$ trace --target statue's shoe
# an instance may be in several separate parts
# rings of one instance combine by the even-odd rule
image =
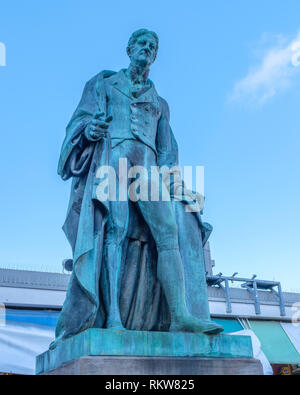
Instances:
[[[212,334],[216,334],[220,333],[224,331],[223,327],[210,320],[202,320],[192,316],[186,316],[175,322],[172,323],[169,330],[171,332],[186,332],[199,333]]]

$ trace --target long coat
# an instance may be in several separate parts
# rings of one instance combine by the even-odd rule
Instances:
[[[82,132],[97,111],[106,113],[107,99],[105,89],[105,79],[115,75],[113,71],[103,71],[86,84],[80,103],[67,127],[67,131],[61,152],[58,169],[59,175],[65,180],[72,178],[71,196],[66,219],[63,228],[73,250],[73,271],[70,281],[66,299],[56,329],[56,342],[51,346],[54,347],[61,339],[69,337],[89,328],[96,327],[101,328],[105,327],[106,315],[103,300],[108,292],[103,266],[104,260],[105,226],[109,207],[108,203],[98,201],[96,195],[97,183],[96,172],[99,166],[108,164],[111,148],[110,139],[103,139],[96,143],[87,144]],[[170,318],[166,300],[156,275],[157,255],[154,241],[148,228],[138,211],[131,207],[130,220],[125,231],[126,237],[122,250],[122,262],[119,298],[121,317],[125,328],[133,330],[168,331]],[[200,318],[209,319],[209,314],[203,248],[212,230],[210,224],[202,223],[200,213],[186,213],[184,201],[173,203],[179,230],[179,243],[185,275],[186,301],[190,313]],[[156,144],[158,166],[176,166],[178,162],[178,147],[169,124],[169,114],[166,106],[166,114],[161,124],[163,136]]]

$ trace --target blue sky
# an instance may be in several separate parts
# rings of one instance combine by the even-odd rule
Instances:
[[[2,0],[0,7],[0,41],[6,45],[8,66],[0,68],[1,185],[0,206],[0,267],[14,267],[42,270],[61,271],[61,260],[70,256],[70,249],[61,230],[68,202],[70,184],[60,180],[55,172],[66,125],[79,100],[85,82],[99,71],[105,69],[118,70],[129,65],[125,50],[130,33],[143,26],[156,31],[160,38],[160,53],[150,75],[158,91],[169,103],[171,110],[171,124],[179,144],[181,165],[205,165],[205,189],[206,197],[205,220],[213,224],[214,230],[211,240],[212,254],[216,262],[216,270],[229,275],[236,271],[245,277],[256,273],[260,278],[281,281],[285,290],[300,291],[300,273],[299,146],[300,67],[297,62],[300,25],[300,2],[296,0],[227,0],[152,1],[145,3],[139,1],[63,0],[41,1]]]

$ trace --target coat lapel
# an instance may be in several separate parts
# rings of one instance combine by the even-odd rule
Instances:
[[[130,86],[128,82],[126,76],[125,78],[124,71],[122,70],[120,70],[117,74],[112,77],[109,82],[113,87],[114,88],[129,98],[132,99],[131,93],[130,90]]]
[[[124,70],[121,70],[115,75],[111,78],[110,83],[114,88],[132,100],[132,102],[141,103],[146,103],[157,102],[158,95],[155,89],[154,85],[151,80],[149,86],[144,89],[142,89],[136,96],[131,88],[130,84],[127,78],[124,73]]]

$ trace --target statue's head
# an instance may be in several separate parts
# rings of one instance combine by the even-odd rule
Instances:
[[[140,29],[132,34],[129,40],[127,48],[127,53],[131,61],[131,63],[145,67],[150,66],[155,60],[157,55],[159,44],[159,39],[156,33],[145,29]]]

